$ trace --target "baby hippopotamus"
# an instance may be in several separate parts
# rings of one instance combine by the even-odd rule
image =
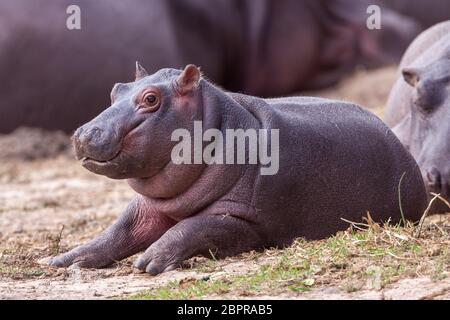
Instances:
[[[153,275],[176,268],[185,260],[196,255],[212,256],[218,258],[253,250],[290,245],[295,238],[322,239],[350,226],[342,219],[358,221],[369,212],[374,220],[398,222],[402,218],[398,195],[400,190],[401,206],[408,220],[419,220],[426,203],[425,189],[417,164],[395,136],[377,117],[357,106],[343,102],[307,97],[264,99],[223,91],[203,77],[196,66],[190,64],[183,70],[163,69],[150,76],[137,64],[136,82],[116,84],[111,93],[112,105],[97,117],[77,130],[73,138],[77,157],[88,170],[115,179],[125,179],[138,194],[115,223],[93,240],[53,259],[49,264],[56,266],[104,267],[144,250],[134,266]],[[189,135],[194,136],[194,144],[180,151],[180,145]],[[240,131],[241,135],[229,135],[230,130]],[[220,161],[220,154],[226,154],[227,162]],[[199,130],[205,134],[199,139],[195,135]],[[211,157],[206,161],[204,157],[208,150]],[[256,150],[252,142],[260,139]],[[243,147],[245,157],[236,150]],[[202,161],[188,161],[199,156]],[[275,160],[269,167],[267,158]]]
[[[388,100],[385,120],[402,142],[406,146],[417,161],[421,170],[428,191],[438,193],[450,200],[450,62],[450,20],[436,25],[421,34],[409,47],[402,60],[397,81],[392,89]],[[435,211],[449,211],[449,208],[442,204],[440,208],[436,206]]]

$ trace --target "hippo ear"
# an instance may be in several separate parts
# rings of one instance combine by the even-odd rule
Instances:
[[[176,84],[178,92],[182,95],[186,94],[197,88],[198,85],[200,80],[201,74],[199,68],[194,65],[190,64],[185,67],[185,68],[176,80]]]
[[[148,74],[146,70],[142,67],[138,61],[136,61],[136,68],[135,77],[135,81],[137,81],[147,76],[148,76]]]
[[[419,80],[419,76],[420,70],[416,68],[409,68],[407,67],[402,69],[402,75],[404,79],[410,86],[415,87],[416,85]]]

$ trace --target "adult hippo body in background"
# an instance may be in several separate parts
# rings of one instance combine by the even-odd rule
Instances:
[[[149,76],[139,67],[136,82],[116,85],[111,93],[112,105],[97,117],[77,130],[73,139],[78,159],[92,172],[116,179],[126,179],[138,195],[116,222],[95,239],[51,260],[50,265],[57,266],[103,267],[146,249],[135,263],[136,268],[155,274],[175,268],[184,260],[196,255],[223,257],[254,249],[289,245],[297,236],[317,240],[349,227],[343,219],[359,222],[368,211],[375,221],[400,222],[399,184],[402,180],[400,197],[405,218],[416,221],[421,217],[426,204],[425,188],[417,164],[391,131],[374,115],[355,105],[331,100],[306,97],[267,99],[225,92],[201,77],[197,67],[190,65],[183,70],[163,69]],[[235,139],[224,132],[242,128],[250,137],[252,130],[265,131],[270,136],[268,144],[272,156],[279,155],[277,170],[264,175],[262,163],[249,164],[253,149],[247,145],[244,163],[176,163],[171,155],[178,142],[172,138],[175,130],[183,129],[183,136],[195,136],[195,121],[202,121],[203,132],[214,130],[214,138],[199,144],[204,155],[210,145],[228,144]],[[235,143],[226,151],[226,157],[238,155]],[[217,150],[214,157],[224,158],[224,153]],[[197,152],[189,147],[189,159]],[[279,140],[273,138],[274,130],[278,130]]]
[[[385,120],[402,142],[406,146],[417,161],[421,170],[428,191],[438,193],[450,200],[450,22],[443,22],[425,31],[413,42],[404,55],[399,70],[399,76],[390,94],[387,105]],[[439,210],[449,210],[449,208],[442,206]]]
[[[416,32],[415,26],[404,19],[386,19],[381,30],[368,30],[366,26],[368,1],[264,0],[129,0],[125,1],[107,0],[90,1],[84,0],[33,0],[1,0],[0,6],[0,132],[8,132],[22,125],[70,131],[100,112],[107,103],[107,92],[117,78],[126,79],[130,71],[128,66],[136,60],[142,60],[152,73],[163,67],[177,67],[195,62],[217,83],[230,90],[265,96],[284,95],[304,89],[314,89],[332,84],[358,64],[374,66],[397,60],[403,47],[412,40]],[[73,3],[81,7],[81,30],[66,29],[67,7]]]
[[[403,16],[413,20],[420,25],[420,29],[424,30],[440,22],[445,21],[450,19],[450,1],[446,0],[372,0],[372,3],[378,5],[384,9],[387,8]]]

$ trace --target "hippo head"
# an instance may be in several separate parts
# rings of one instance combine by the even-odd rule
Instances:
[[[189,64],[183,71],[172,69],[162,69],[151,76],[136,62],[136,81],[131,83],[118,83],[114,85],[111,94],[111,105],[94,119],[76,130],[73,137],[73,142],[77,159],[82,161],[82,165],[92,172],[116,179],[125,179],[129,178],[148,179],[158,174],[170,161],[171,150],[176,142],[171,141],[171,134],[173,130],[180,127],[189,128],[193,125],[193,121],[202,116],[198,106],[200,73],[199,68]]]
[[[410,118],[410,135],[408,143],[410,151],[420,166],[425,183],[429,192],[439,193],[448,198],[450,197],[450,59],[445,58],[436,61],[425,67],[419,68],[403,68],[402,73],[405,81],[414,88]]]

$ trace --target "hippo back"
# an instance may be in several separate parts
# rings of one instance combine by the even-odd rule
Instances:
[[[256,107],[252,104],[247,106],[260,120],[264,128],[279,129],[279,173],[273,176],[262,176],[255,190],[258,195],[258,207],[268,208],[264,211],[291,218],[270,219],[272,228],[287,241],[293,237],[321,238],[347,228],[348,224],[340,218],[359,222],[368,211],[376,221],[388,221],[397,222],[402,220],[398,200],[398,187],[401,179],[401,197],[402,207],[407,219],[417,221],[423,213],[426,203],[426,194],[420,171],[415,161],[387,126],[373,114],[355,105],[326,99],[307,97],[294,98],[265,100]],[[287,203],[282,199],[298,199]]]

